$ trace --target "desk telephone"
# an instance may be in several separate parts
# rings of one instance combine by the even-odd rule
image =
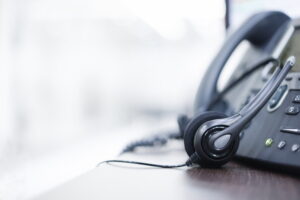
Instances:
[[[240,133],[240,143],[235,156],[238,158],[249,161],[254,161],[267,167],[273,167],[295,171],[300,168],[300,66],[299,61],[287,75],[276,91],[264,106],[257,114],[243,129]],[[285,14],[278,12],[265,12],[254,15],[247,21],[227,40],[210,66],[198,90],[195,105],[195,111],[200,112],[207,110],[211,100],[218,94],[217,83],[222,70],[225,63],[238,43],[245,39],[250,43],[250,47],[236,69],[235,73],[240,74],[247,70],[246,67],[251,65],[254,60],[260,60],[269,56],[283,62],[291,55],[300,58],[300,21],[292,20]],[[242,81],[233,89],[226,94],[220,101],[215,103],[210,109],[230,115],[236,112],[247,103],[259,90],[272,70],[271,66],[267,64],[246,79]],[[229,83],[235,80],[234,74],[229,81]]]
[[[184,164],[172,166],[166,165],[147,164],[152,166],[167,167],[174,167],[189,166],[195,164],[205,167],[218,167],[225,164],[234,157],[263,164],[268,167],[279,167],[295,171],[300,168],[300,63],[296,64],[296,58],[300,58],[300,21],[290,19],[286,14],[276,11],[269,11],[256,14],[247,20],[237,31],[230,35],[210,65],[201,83],[196,96],[194,113],[193,117],[179,116],[178,122],[180,130],[178,134],[170,134],[167,138],[183,139],[185,148],[189,158]],[[222,90],[218,89],[218,82],[228,60],[239,44],[244,41],[248,41],[248,49]],[[125,152],[135,150],[136,144],[127,146]],[[141,146],[150,146],[155,142],[147,140]],[[158,137],[157,141],[167,142]],[[135,164],[142,164],[136,162],[130,161]]]

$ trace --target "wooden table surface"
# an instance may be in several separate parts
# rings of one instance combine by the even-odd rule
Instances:
[[[202,199],[208,200],[217,199],[239,199],[277,199],[300,200],[300,176],[272,171],[249,166],[240,162],[232,161],[222,168],[218,169],[188,168],[187,167],[175,169],[163,169],[124,164],[104,164],[79,177],[40,196],[36,199],[42,200],[51,199],[70,199],[74,200],[81,199],[97,200],[102,199],[128,199],[132,200],[143,199],[173,199],[171,200]],[[152,154],[146,153],[141,153],[129,155],[120,158],[124,159],[153,162],[165,164],[173,164],[180,163],[187,158],[185,154],[182,150],[174,150],[176,151],[158,152]]]

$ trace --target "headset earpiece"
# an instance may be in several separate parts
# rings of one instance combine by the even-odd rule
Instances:
[[[186,126],[184,132],[184,143],[185,149],[188,155],[190,156],[195,152],[194,143],[194,138],[199,127],[204,123],[211,120],[224,118],[228,117],[225,114],[217,112],[212,111],[208,111],[198,115],[189,121],[189,122]]]
[[[211,144],[211,137],[212,137],[216,134],[224,130],[229,127],[223,126],[215,126],[211,128],[204,132],[198,131],[195,136],[194,139],[194,145],[195,151],[194,155],[196,158],[195,160],[197,164],[201,165],[203,167],[218,167],[223,165],[232,159],[232,158],[235,154],[238,148],[239,144],[239,137],[235,137],[228,147],[222,148],[227,142],[230,138],[223,138],[222,142],[221,139],[218,145],[222,147],[218,149],[210,147],[215,145],[215,144]]]

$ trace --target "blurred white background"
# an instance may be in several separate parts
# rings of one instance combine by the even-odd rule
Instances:
[[[158,130],[176,126],[176,114],[191,111],[196,90],[209,63],[225,38],[224,19],[225,8],[224,1],[218,0],[203,1],[191,0],[68,0],[0,0],[0,162],[0,199],[24,199],[33,197],[94,167],[97,161],[114,156],[130,140]],[[232,7],[232,20],[234,29],[246,18],[255,12],[272,9],[283,10],[294,17],[300,14],[297,10],[299,3],[295,0],[234,0]]]

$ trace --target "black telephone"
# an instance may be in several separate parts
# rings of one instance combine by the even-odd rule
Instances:
[[[167,138],[183,139],[185,148],[189,158],[184,164],[173,166],[131,162],[135,164],[144,164],[166,168],[188,166],[197,164],[203,167],[218,167],[224,165],[233,157],[263,164],[264,166],[279,167],[297,172],[300,166],[300,65],[296,66],[295,57],[300,58],[300,24],[296,20],[292,20],[284,13],[276,11],[257,13],[249,19],[234,33],[228,38],[209,67],[201,83],[196,96],[194,113],[192,117],[182,116],[178,118],[179,134],[169,134]],[[248,49],[222,91],[217,88],[218,82],[228,60],[236,48],[242,41],[248,41]],[[158,142],[165,143],[167,139],[159,137],[153,140],[145,140],[126,147],[124,152],[132,151],[136,146],[152,146]],[[116,162],[129,162],[120,160]]]
[[[300,21],[292,20],[286,15],[280,12],[264,12],[255,15],[248,20],[244,25],[227,40],[211,64],[198,90],[195,103],[195,112],[202,112],[209,109],[225,113],[228,115],[237,111],[244,105],[257,93],[269,75],[272,71],[271,67],[267,65],[260,70],[252,74],[252,76],[241,82],[210,108],[212,99],[218,94],[217,83],[224,65],[231,54],[241,41],[246,40],[250,43],[250,47],[241,61],[236,70],[237,73],[245,71],[245,67],[250,63],[268,56],[275,58],[283,62],[290,55],[294,55],[300,59]],[[300,65],[298,64],[290,72],[270,100],[259,112],[244,129],[240,134],[240,144],[235,157],[245,160],[258,163],[265,166],[297,171],[300,167]],[[236,77],[231,77],[228,84],[234,81]]]

